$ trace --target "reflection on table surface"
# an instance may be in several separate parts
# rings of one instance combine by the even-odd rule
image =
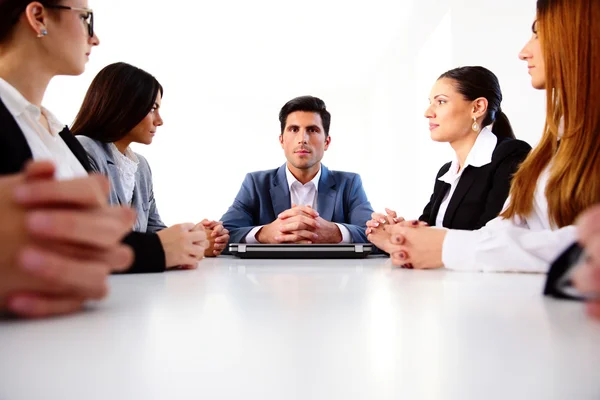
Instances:
[[[112,294],[108,300],[74,316],[34,322],[0,322],[0,399],[267,399],[482,399],[505,398],[542,399],[600,399],[600,327],[586,318],[580,304],[542,298],[543,275],[459,273],[444,270],[418,271],[393,268],[386,257],[357,260],[243,260],[227,257],[204,260],[197,270],[111,277]]]

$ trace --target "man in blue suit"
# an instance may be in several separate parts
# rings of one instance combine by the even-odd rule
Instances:
[[[277,169],[248,173],[236,198],[221,220],[230,233],[230,243],[368,243],[365,233],[366,225],[373,211],[363,188],[359,174],[330,170],[321,164],[321,160],[331,141],[329,130],[331,117],[323,101],[310,95],[293,99],[285,104],[279,114],[281,129],[279,140],[288,162]]]

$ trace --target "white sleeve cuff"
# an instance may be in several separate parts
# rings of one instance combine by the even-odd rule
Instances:
[[[342,241],[339,243],[352,243],[351,235],[348,229],[348,228],[341,224],[336,223],[336,225],[340,231],[342,236]]]
[[[245,239],[245,243],[250,244],[257,244],[259,243],[257,239],[256,240],[256,235],[258,232],[263,226],[256,226],[258,227],[255,227],[246,235]]]
[[[456,270],[471,271],[506,272],[547,273],[551,262],[563,251],[576,240],[576,226],[569,226],[556,230],[540,230],[536,231],[514,226],[497,229],[487,226],[477,231],[467,231],[451,230],[447,232],[442,249],[442,260],[446,268]]]
[[[447,232],[442,245],[442,261],[445,268],[456,270],[467,270],[475,264],[474,245],[473,241],[477,237],[472,233],[475,231],[455,230],[447,230]]]

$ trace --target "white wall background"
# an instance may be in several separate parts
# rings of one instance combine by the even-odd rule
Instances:
[[[246,172],[277,167],[286,161],[278,143],[278,111],[292,97],[309,94],[323,98],[332,114],[331,146],[323,161],[329,168],[359,172],[374,208],[392,207],[408,218],[417,218],[431,193],[436,172],[453,154],[449,146],[430,141],[427,121],[423,116],[431,86],[440,74],[456,66],[483,65],[498,75],[504,94],[503,106],[518,137],[534,145],[540,137],[544,120],[544,94],[531,88],[525,64],[516,55],[531,35],[530,29],[535,13],[535,0],[372,0],[368,2],[352,0],[306,0],[300,3],[280,0],[181,1],[177,2],[145,1],[90,0],[101,45],[94,49],[85,75],[54,79],[44,104],[70,125],[95,74],[110,62],[125,61],[153,73],[166,89],[161,112],[165,122],[151,146],[135,146],[135,150],[147,157],[153,169],[155,192],[162,217],[167,224],[211,218],[219,219],[233,200]]]

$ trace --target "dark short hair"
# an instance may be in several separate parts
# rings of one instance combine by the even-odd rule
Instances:
[[[4,42],[10,35],[20,16],[32,1],[30,0],[0,0],[0,43]],[[39,0],[40,3],[44,5],[58,5],[62,0]]]
[[[487,113],[482,125],[487,126],[494,123],[492,131],[496,136],[501,137],[515,138],[512,128],[508,119],[501,109],[502,93],[498,79],[494,73],[484,67],[478,66],[466,66],[450,70],[441,75],[439,79],[446,78],[454,81],[457,90],[466,100],[471,101],[482,97],[487,99],[488,103]]]
[[[92,82],[87,92],[80,110],[74,122],[71,130],[73,134],[86,136],[104,143],[111,143],[120,140],[144,119],[152,109],[155,103],[158,93],[163,94],[163,88],[155,77],[143,70],[123,62],[119,62],[108,66],[101,70]]]
[[[324,131],[326,138],[329,134],[329,132],[331,117],[330,113],[327,111],[325,103],[319,98],[311,96],[300,96],[302,97],[297,97],[287,102],[280,111],[279,115],[279,119],[281,127],[281,134],[283,134],[286,126],[287,118],[291,113],[299,111],[319,113],[323,124]]]

